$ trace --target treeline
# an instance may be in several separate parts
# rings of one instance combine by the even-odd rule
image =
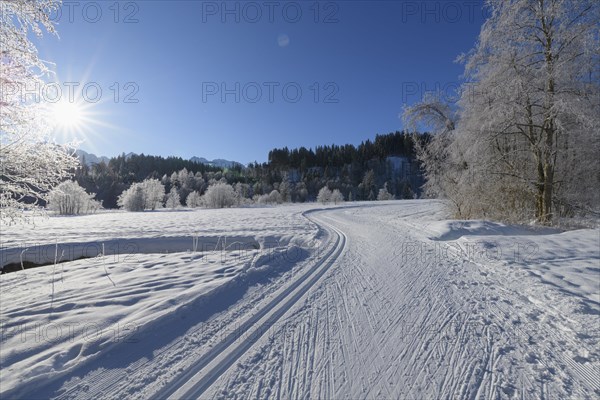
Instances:
[[[89,193],[96,193],[96,200],[100,201],[104,208],[117,208],[117,197],[125,190],[134,183],[150,178],[159,179],[166,175],[170,176],[172,172],[185,170],[202,177],[221,172],[220,168],[183,159],[179,157],[165,157],[139,154],[141,155],[132,154],[128,155],[122,154],[110,159],[108,163],[103,162],[89,166],[82,160],[80,168],[75,172],[75,180]]]
[[[284,202],[302,202],[315,200],[321,188],[326,186],[331,190],[338,189],[347,200],[376,200],[380,189],[385,188],[396,198],[412,198],[419,195],[423,180],[415,155],[415,138],[424,143],[430,139],[428,134],[413,136],[399,131],[383,135],[377,135],[373,141],[367,140],[358,145],[344,145],[318,146],[314,150],[302,147],[297,149],[274,149],[270,151],[266,163],[251,163],[247,167],[237,166],[230,169],[224,169],[194,162],[177,157],[167,157],[140,155],[121,155],[104,162],[90,166],[83,165],[76,173],[75,179],[88,193],[96,193],[96,198],[106,208],[117,208],[118,197],[134,183],[149,179],[159,179],[167,192],[175,189],[182,204],[186,204],[187,196],[193,192],[203,194],[209,186],[219,182],[226,183],[233,186],[242,198],[251,199],[278,191]]]
[[[318,146],[314,150],[303,147],[290,150],[286,147],[279,149],[274,149],[269,152],[268,158],[270,167],[277,168],[293,168],[303,171],[307,168],[320,167],[341,167],[355,163],[363,164],[368,161],[375,159],[383,159],[390,156],[397,156],[414,158],[414,149],[413,137],[402,132],[395,132],[385,135],[376,135],[375,141],[368,140],[364,141],[357,147],[350,144],[342,145]]]

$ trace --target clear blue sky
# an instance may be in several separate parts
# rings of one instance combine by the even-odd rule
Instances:
[[[86,109],[92,121],[77,136],[85,140],[80,148],[99,155],[113,156],[122,152],[232,159],[242,162],[265,161],[270,148],[352,143],[356,144],[375,135],[403,129],[399,117],[403,104],[417,101],[424,90],[433,90],[438,86],[450,93],[459,80],[463,67],[453,62],[457,55],[470,49],[476,41],[483,19],[480,0],[452,1],[405,1],[271,2],[153,1],[121,2],[107,1],[70,3],[66,0],[60,15],[55,14],[59,39],[46,35],[39,43],[40,56],[56,64],[57,81],[79,83],[75,93],[88,83]],[[99,102],[93,102],[98,87],[103,90]],[[223,83],[230,92],[222,98]],[[73,135],[58,131],[59,138]]]

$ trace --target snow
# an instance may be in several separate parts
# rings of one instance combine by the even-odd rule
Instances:
[[[481,221],[449,221],[442,202],[417,200],[348,204],[324,207],[314,204],[256,208],[132,213],[116,212],[76,217],[54,217],[36,221],[36,226],[8,228],[2,232],[2,265],[18,260],[22,249],[25,257],[52,262],[57,248],[69,259],[77,259],[86,248],[94,257],[105,246],[105,255],[1,275],[1,397],[42,398],[355,398],[587,398],[600,396],[600,229],[562,231]]]
[[[560,290],[575,296],[583,297],[600,305],[600,239],[599,230],[585,229],[563,232],[557,229],[525,226],[506,225],[487,221],[442,221],[430,226],[430,231],[435,233],[430,239],[446,242],[448,248],[458,251],[462,255],[478,258],[483,262],[496,261],[508,266],[516,266],[539,278],[541,282],[554,286]]]
[[[429,225],[429,230],[436,234],[430,237],[433,240],[451,240],[466,236],[531,236],[535,235],[556,233],[560,232],[559,230],[543,227],[520,226],[510,225],[488,221],[480,220],[455,220],[451,221],[441,221],[435,224]]]

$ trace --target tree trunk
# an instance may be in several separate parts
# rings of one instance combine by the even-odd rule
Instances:
[[[538,180],[536,185],[537,189],[536,198],[536,218],[539,222],[543,222],[544,214],[545,184],[545,178],[544,167],[541,158],[538,158],[537,163],[537,170]]]
[[[541,19],[542,27],[545,37],[545,48],[544,50],[547,76],[545,92],[546,98],[544,106],[545,110],[545,116],[543,132],[544,137],[543,160],[543,173],[544,177],[543,184],[543,204],[540,222],[547,223],[552,219],[552,203],[555,166],[555,144],[554,136],[557,134],[555,121],[554,108],[555,83],[554,76],[554,58],[552,45],[553,43],[553,36],[552,19],[549,24],[544,14]],[[543,1],[540,1],[541,9],[544,12],[544,6]]]
[[[553,186],[554,174],[554,168],[552,164],[547,164],[544,169],[545,169],[544,195],[544,205],[542,222],[546,223],[550,222],[553,216],[552,209]]]

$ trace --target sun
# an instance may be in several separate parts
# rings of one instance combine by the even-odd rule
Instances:
[[[82,128],[85,118],[85,114],[84,107],[76,101],[62,100],[52,105],[51,110],[51,116],[56,126],[70,131],[74,131]]]
[[[90,98],[85,96],[87,92],[81,91],[75,91],[66,84],[62,84],[60,80],[55,80],[49,87],[57,87],[56,91],[48,90],[48,96],[44,96],[42,101],[38,104],[37,120],[41,127],[51,138],[59,143],[80,144],[87,141],[88,148],[92,140],[99,140],[102,136],[99,129],[119,130],[120,128],[110,123],[111,114],[105,100],[98,97]],[[71,88],[69,92],[65,93],[62,86]],[[69,79],[73,82],[81,82],[82,80]]]

